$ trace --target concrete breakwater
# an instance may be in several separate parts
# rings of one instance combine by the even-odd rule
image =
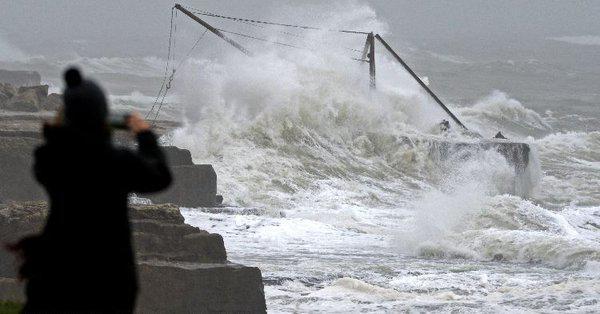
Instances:
[[[0,149],[2,181],[0,185],[0,203],[11,200],[20,201],[44,200],[46,196],[31,176],[31,154],[33,150],[41,141],[40,126],[43,118],[48,116],[47,113],[58,109],[62,104],[62,97],[58,94],[48,94],[48,85],[40,85],[39,73],[34,72],[12,71],[0,70],[0,109],[8,113],[0,117]],[[216,173],[211,165],[195,165],[192,161],[190,152],[173,147],[164,147],[175,178],[174,183],[166,192],[146,196],[156,203],[172,203],[187,207],[210,206],[219,205],[222,201],[222,197],[216,194]],[[162,133],[167,131],[169,127],[173,127],[174,123],[165,122],[157,128],[157,132]],[[115,139],[125,145],[131,144],[127,139],[118,133]],[[16,83],[25,85],[21,86],[12,85]]]
[[[58,94],[54,93],[48,94],[49,85],[20,86],[18,87],[8,83],[0,83],[0,109],[13,112],[28,112],[51,111],[57,110],[62,104],[62,97]]]
[[[134,241],[138,258],[141,287],[141,292],[138,302],[138,310],[142,313],[179,313],[204,311],[217,312],[265,312],[266,308],[260,269],[228,262],[222,237],[185,224],[179,210],[179,206],[195,207],[202,206],[214,206],[223,199],[216,192],[216,173],[211,165],[194,165],[189,152],[175,147],[165,147],[175,179],[173,185],[166,191],[158,194],[141,196],[151,199],[155,203],[169,203],[178,204],[140,205],[133,206],[131,216],[134,227]],[[45,220],[47,204],[43,201],[46,197],[43,191],[33,179],[31,171],[31,151],[40,143],[39,134],[6,130],[0,140],[0,243],[7,243],[27,234],[38,231]],[[0,300],[23,301],[22,286],[15,278],[15,261],[11,255],[3,251],[0,254]]]
[[[261,272],[257,267],[248,267],[228,262],[222,237],[186,224],[177,206],[169,204],[160,205],[135,205],[131,207],[130,216],[133,226],[133,237],[136,250],[141,288],[137,309],[141,313],[185,313],[208,312],[247,312],[258,313],[266,311]],[[24,202],[0,205],[0,243],[12,242],[23,236],[39,231],[45,220],[47,204],[43,202]],[[1,250],[0,255],[0,300],[24,301],[22,284],[16,280],[16,262],[11,254]]]
[[[222,197],[217,194],[217,175],[212,165],[198,165],[193,163],[190,152],[176,147],[163,147],[175,178],[172,186],[166,191],[156,194],[138,196],[150,199],[154,205],[132,205],[130,212],[134,232],[133,238],[136,251],[141,288],[137,309],[141,313],[174,313],[239,312],[260,313],[266,311],[261,271],[255,267],[249,267],[229,262],[222,237],[186,224],[179,210],[179,206],[192,207],[216,206],[222,202]],[[40,84],[39,74],[34,72],[0,71],[0,243],[9,243],[29,234],[39,232],[44,223],[47,212],[46,196],[43,190],[35,181],[32,174],[32,151],[42,142],[41,125],[43,119],[51,117],[53,112],[63,103],[59,94],[48,94],[48,86]],[[17,262],[11,254],[0,249],[0,300],[23,301],[23,286],[16,278]],[[156,133],[163,134],[178,124],[170,121],[159,121],[155,128]],[[115,134],[115,141],[120,145],[131,145],[131,141],[123,134]]]
[[[18,131],[0,131],[0,172],[2,176],[0,184],[0,203],[5,203],[11,201],[37,201],[46,199],[44,192],[34,179],[31,172],[32,162],[32,152],[41,142],[39,133]],[[193,163],[189,151],[170,146],[164,148],[175,178],[173,185],[167,190],[160,193],[142,196],[150,199],[155,203],[171,203],[187,207],[215,206],[222,202],[222,197],[217,194],[217,175],[212,165],[197,165]]]
[[[223,200],[222,196],[217,194],[217,175],[212,165],[208,164],[194,164],[191,155],[189,151],[172,146],[163,147],[167,155],[173,175],[175,179],[172,185],[164,192],[142,196],[149,198],[155,203],[174,203],[186,207],[201,207],[213,206],[221,204]]]
[[[0,69],[0,82],[10,84],[14,86],[32,86],[41,85],[41,76],[38,72],[32,71],[12,71]]]

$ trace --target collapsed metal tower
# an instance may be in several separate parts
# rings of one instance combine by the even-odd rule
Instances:
[[[357,31],[355,30],[325,29],[311,26],[287,24],[220,15],[205,11],[194,9],[196,15],[178,3],[172,8],[180,11],[232,46],[248,56],[252,56],[252,52],[236,41],[224,34],[227,33],[252,39],[270,42],[276,44],[296,48],[302,48],[296,46],[284,43],[271,41],[266,39],[220,29],[213,26],[202,19],[198,15],[213,17],[247,23],[252,23],[263,24],[311,30],[321,30],[362,35],[366,35],[366,40],[362,52],[361,58],[356,60],[369,63],[370,87],[376,90],[376,77],[375,40],[377,40],[392,56],[417,82],[452,119],[453,121],[466,130],[467,128],[449,109],[431,89],[426,85],[412,69],[391,47],[380,35],[372,32]]]

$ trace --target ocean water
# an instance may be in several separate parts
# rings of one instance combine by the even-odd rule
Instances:
[[[219,60],[191,57],[179,71],[160,117],[183,122],[181,127],[160,140],[190,150],[196,163],[212,163],[218,175],[218,190],[227,205],[221,208],[181,208],[187,223],[223,235],[230,261],[261,268],[269,312],[447,312],[466,313],[597,312],[600,307],[600,105],[592,80],[587,81],[587,93],[559,89],[563,81],[554,79],[555,67],[538,61],[513,61],[473,62],[411,50],[409,56],[426,55],[418,64],[431,71],[430,84],[440,89],[457,116],[472,130],[489,139],[500,130],[512,141],[529,143],[531,150],[527,170],[517,175],[505,158],[494,150],[473,150],[468,158],[433,159],[428,141],[477,142],[453,124],[450,133],[440,134],[435,125],[447,117],[387,55],[378,54],[378,91],[369,90],[366,66],[336,52],[322,54],[311,51],[282,52],[268,49],[252,59],[231,52]],[[148,111],[158,90],[165,60],[151,57],[52,59],[19,55],[15,60],[0,60],[0,67],[39,70],[53,91],[61,90],[58,74],[66,64],[77,63],[90,75],[101,80],[111,95],[112,105],[118,109]],[[551,93],[530,88],[528,80],[537,76],[548,77]],[[486,87],[509,77],[513,85]],[[469,81],[485,94],[463,88]],[[600,74],[585,72],[582,77],[600,78]],[[342,41],[340,50],[352,43]],[[408,136],[412,141],[399,141]]]
[[[181,209],[188,223],[223,234],[231,260],[260,267],[263,272],[268,307],[271,312],[596,312],[599,306],[600,282],[598,267],[600,260],[600,132],[556,130],[559,119],[549,113],[541,113],[497,90],[469,105],[452,107],[465,124],[488,138],[500,130],[512,140],[528,143],[531,148],[529,169],[517,178],[513,167],[495,150],[473,152],[471,157],[434,162],[426,145],[400,143],[394,139],[400,135],[422,139],[441,138],[452,141],[474,141],[456,130],[447,135],[436,135],[435,124],[444,117],[424,95],[385,61],[379,62],[381,75],[401,86],[390,86],[382,79],[377,93],[368,91],[363,72],[353,73],[349,64],[330,70],[310,68],[271,57],[279,61],[226,65],[200,61],[188,83],[208,88],[186,93],[192,86],[182,87],[181,102],[193,104],[186,116],[196,118],[163,140],[191,150],[196,162],[212,162],[219,175],[219,191],[231,207],[218,211],[203,209]]]

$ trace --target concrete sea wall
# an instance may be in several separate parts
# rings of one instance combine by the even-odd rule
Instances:
[[[140,313],[171,313],[236,312],[259,313],[266,311],[261,272],[258,268],[245,266],[228,262],[222,237],[186,224],[177,206],[169,204],[160,205],[135,205],[131,207],[130,216],[133,226],[133,237],[137,255],[140,283],[141,288],[136,310]],[[28,234],[38,232],[43,225],[47,211],[46,202],[24,202],[0,205],[0,242],[10,243]],[[0,300],[24,301],[23,286],[16,278],[16,267],[17,263],[12,255],[5,251],[0,251]]]

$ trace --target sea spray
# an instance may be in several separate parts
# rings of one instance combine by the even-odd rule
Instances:
[[[373,181],[376,191],[381,180],[397,182],[391,184],[402,184],[403,180],[395,180],[396,176],[404,176],[396,170],[391,175],[381,168],[386,162],[375,156],[368,156],[370,143],[369,134],[391,134],[405,131],[415,133],[419,132],[407,123],[409,119],[403,111],[396,109],[403,104],[399,99],[388,99],[369,92],[367,79],[358,74],[342,77],[330,71],[301,67],[289,61],[281,60],[266,63],[261,59],[249,59],[234,67],[205,62],[197,63],[199,69],[193,71],[190,78],[181,98],[187,105],[187,126],[173,134],[173,144],[189,148],[198,160],[222,162],[222,158],[232,158],[223,165],[231,170],[226,173],[258,172],[262,175],[269,175],[247,183],[263,190],[251,191],[258,194],[246,199],[245,204],[261,205],[251,201],[257,197],[263,199],[302,191],[320,189],[326,181],[332,183],[334,178],[341,178],[340,183],[357,180]],[[249,187],[237,186],[234,193]],[[190,85],[203,86],[202,89],[191,89]]]
[[[449,218],[447,213],[435,215],[416,214],[416,224],[413,241],[417,240],[416,253],[422,256],[442,258],[454,257],[487,260],[523,262],[538,262],[555,267],[564,268],[564,267],[581,268],[589,262],[600,261],[600,245],[586,232],[595,220],[591,214],[579,213],[584,216],[578,218],[579,225],[575,219],[570,219],[563,213],[558,213],[548,210],[515,196],[499,195],[481,201],[474,206],[468,202],[459,207],[464,211],[471,209],[467,216],[462,212],[458,214],[463,219]],[[452,208],[453,203],[443,202],[446,206]],[[449,215],[457,215],[450,211]],[[428,217],[428,221],[420,217]]]
[[[544,165],[548,165],[541,180],[539,192],[535,200],[552,209],[559,209],[568,206],[593,206],[599,204],[600,200],[600,154],[600,132],[562,132],[549,135],[535,141],[535,145],[539,153],[540,162]]]
[[[185,126],[171,134],[171,143],[191,150],[196,162],[212,162],[220,172],[219,189],[229,204],[258,207],[276,212],[285,211],[288,216],[320,220],[331,215],[355,219],[357,212],[367,208],[373,213],[400,207],[414,208],[420,230],[406,238],[442,239],[483,208],[490,196],[507,193],[528,196],[536,185],[539,168],[534,149],[529,157],[531,161],[523,173],[515,173],[515,166],[508,163],[505,157],[494,150],[476,150],[441,161],[432,160],[427,140],[474,141],[453,131],[444,139],[427,133],[434,125],[435,109],[427,113],[420,108],[433,108],[416,85],[413,89],[407,84],[395,89],[389,86],[378,92],[368,90],[368,81],[360,66],[347,60],[340,60],[323,69],[286,59],[273,52],[267,52],[259,58],[236,56],[222,63],[194,59],[182,74],[176,93],[185,105]],[[335,226],[385,233],[402,223],[403,216],[382,221],[378,215],[349,222],[344,219],[331,221]],[[539,120],[519,104],[497,95],[490,98],[509,102],[509,108],[526,112],[516,116],[517,121]],[[441,225],[430,223],[440,217]],[[505,110],[490,112],[504,115]],[[411,138],[426,140],[414,142]]]
[[[500,131],[506,136],[511,139],[522,139],[533,134],[538,135],[545,135],[552,131],[552,127],[548,123],[541,115],[534,111],[525,107],[521,102],[513,98],[501,91],[495,90],[471,106],[456,108],[467,124],[474,128],[480,133],[488,137],[494,136],[496,132]]]
[[[514,186],[514,170],[499,153],[491,150],[482,152],[465,160],[456,157],[441,165],[435,175],[439,177],[439,181],[429,190],[421,194],[410,205],[414,211],[414,221],[413,228],[403,231],[400,236],[399,246],[405,250],[412,252],[416,250],[417,254],[436,255],[446,255],[445,251],[437,253],[431,248],[433,244],[445,242],[451,236],[465,228],[465,223],[472,217],[480,213],[491,196],[509,192]],[[449,255],[470,255],[465,252],[456,250]]]

